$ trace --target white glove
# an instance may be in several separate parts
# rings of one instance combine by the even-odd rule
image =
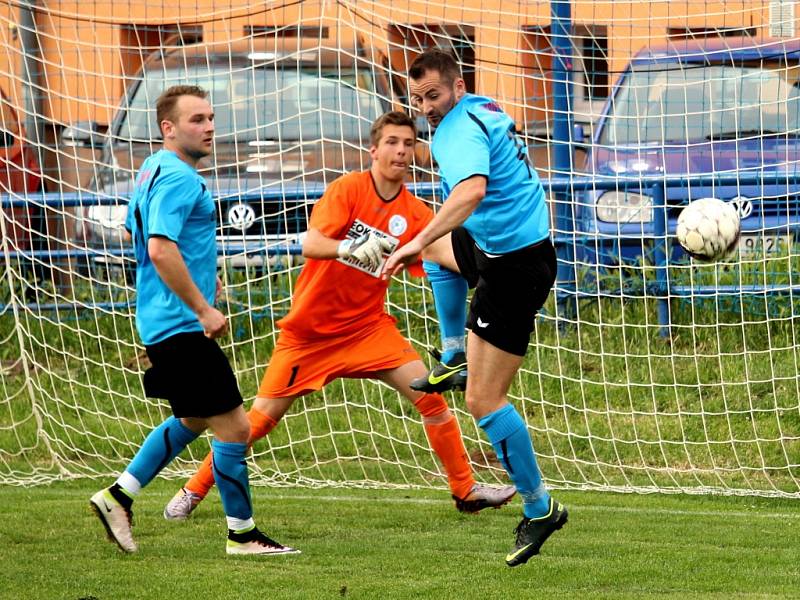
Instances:
[[[388,239],[380,237],[371,232],[363,234],[357,238],[344,240],[339,244],[337,252],[339,257],[344,258],[352,258],[363,264],[371,269],[377,268],[381,264],[383,252],[387,252],[391,251],[393,247],[391,243]]]

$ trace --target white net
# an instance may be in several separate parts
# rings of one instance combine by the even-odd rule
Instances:
[[[326,183],[346,171],[366,168],[370,122],[389,108],[408,109],[405,70],[422,47],[449,47],[459,59],[468,89],[493,97],[512,116],[547,190],[560,262],[557,288],[544,310],[511,397],[529,425],[545,479],[553,487],[646,491],[800,496],[800,390],[795,229],[800,221],[800,46],[794,2],[414,2],[326,2],[250,3],[242,1],[52,3],[22,0],[0,4],[0,110],[3,268],[0,284],[0,483],[24,485],[71,477],[109,475],[123,468],[148,431],[169,413],[166,403],[144,398],[140,376],[146,360],[134,329],[130,249],[119,228],[134,171],[159,142],[152,106],[159,92],[173,83],[199,83],[210,90],[217,121],[216,152],[203,171],[218,203],[220,264],[226,285],[224,307],[234,325],[225,345],[246,398],[252,398],[275,341],[275,322],[289,307],[293,283],[301,267],[296,250],[311,207]],[[446,486],[414,409],[378,382],[346,380],[298,401],[280,426],[254,448],[252,481],[274,485]],[[674,242],[674,226],[682,206],[704,196],[735,202],[745,232],[733,261],[705,266],[690,261]],[[439,343],[430,290],[423,280],[402,279],[391,289],[389,308],[419,350]],[[485,438],[467,414],[460,395],[451,397],[479,478],[492,481],[504,477]],[[439,202],[437,179],[427,149],[430,132],[423,125],[413,181],[419,194]],[[196,443],[165,474],[186,475],[209,446]]]

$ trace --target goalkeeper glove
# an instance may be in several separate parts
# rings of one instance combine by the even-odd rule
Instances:
[[[337,252],[339,257],[347,259],[352,258],[363,264],[371,269],[377,268],[381,263],[383,251],[388,252],[392,250],[393,246],[389,240],[378,236],[371,232],[367,232],[354,239],[346,239],[339,243]]]

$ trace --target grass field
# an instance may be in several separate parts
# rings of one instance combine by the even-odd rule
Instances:
[[[550,315],[543,318],[511,396],[530,426],[544,475],[552,482],[617,488],[662,489],[721,488],[797,494],[800,477],[800,412],[797,407],[800,390],[800,311],[786,306],[768,321],[745,314],[674,302],[674,337],[668,342],[661,337],[655,311],[656,299],[648,298],[581,304],[578,326],[561,331]],[[64,470],[72,476],[110,474],[124,467],[148,430],[169,414],[166,402],[144,399],[141,384],[142,356],[128,314],[75,316],[23,313],[18,320],[7,314],[0,318],[0,354],[8,362],[24,353],[30,370],[0,373],[0,482],[21,483],[62,478]],[[296,404],[285,421],[256,452],[261,467],[293,478],[326,481],[405,483],[424,486],[428,475],[437,472],[415,409],[383,386],[352,380],[336,382]],[[233,338],[224,341],[246,399],[251,399],[271,353],[274,331],[271,318],[254,311],[233,314]],[[420,349],[436,340],[436,328],[419,291],[404,298],[399,285],[393,296],[402,329]],[[466,412],[461,395],[448,398],[458,411],[470,454],[488,451],[489,445]],[[554,314],[552,298],[546,314]],[[23,349],[16,336],[22,330]]]
[[[570,523],[545,545],[543,555],[514,570],[503,563],[519,518],[519,504],[473,518],[456,513],[443,490],[353,490],[358,486],[442,487],[443,481],[414,409],[381,386],[353,381],[339,382],[298,402],[279,428],[254,449],[255,481],[345,484],[351,487],[255,487],[256,519],[267,533],[304,551],[296,557],[230,559],[224,555],[224,520],[216,494],[185,524],[165,523],[160,512],[178,485],[177,480],[153,482],[136,504],[135,534],[142,551],[133,557],[117,552],[88,508],[88,497],[127,464],[149,428],[167,415],[165,403],[142,398],[140,350],[127,312],[21,313],[0,315],[0,361],[28,367],[0,369],[0,481],[11,485],[0,486],[0,598],[72,599],[194,598],[483,598],[800,597],[800,503],[795,499],[677,495],[631,495],[570,491],[555,493],[570,508]],[[578,305],[577,324],[562,331],[555,322],[552,298],[537,328],[536,341],[510,394],[530,426],[544,476],[555,485],[699,490],[711,487],[797,495],[800,443],[800,317],[793,298],[727,306],[697,300],[672,302],[673,338],[660,337],[655,298],[643,294]],[[274,342],[272,303],[286,295],[287,281],[250,280],[237,297],[249,297],[247,305],[228,304],[234,331],[226,345],[246,397],[251,399]],[[391,299],[402,330],[421,348],[436,339],[430,303],[418,289],[395,287]],[[466,445],[483,480],[504,476],[500,469],[486,470],[488,443],[464,410],[462,395],[447,397],[457,409]],[[192,468],[208,447],[199,443],[167,472],[171,475]],[[248,292],[276,284],[259,301]],[[105,475],[35,486],[65,477]]]
[[[254,488],[258,524],[276,539],[302,549],[301,556],[228,558],[224,553],[224,520],[215,491],[187,523],[164,522],[160,513],[178,482],[156,480],[135,503],[135,535],[141,549],[137,555],[124,555],[106,540],[102,526],[88,508],[88,496],[108,481],[79,480],[31,488],[3,487],[0,505],[0,562],[4,565],[0,598],[16,599],[261,598],[439,598],[641,598],[670,596],[684,598],[796,598],[800,592],[800,504],[795,501],[728,497],[600,494],[587,492],[560,492],[555,495],[570,508],[570,520],[528,564],[511,570],[503,563],[520,513],[518,501],[503,509],[470,516],[457,513],[442,491],[372,491],[344,489]]]

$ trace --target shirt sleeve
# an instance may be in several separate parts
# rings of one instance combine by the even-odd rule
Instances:
[[[435,157],[439,165],[440,171],[449,191],[464,180],[476,175],[490,176],[490,144],[487,130],[482,127],[478,118],[471,113],[464,112],[458,122],[443,132],[443,136],[436,140]]]
[[[128,205],[126,217],[124,225],[125,229],[130,233],[133,233],[134,221],[134,216],[135,204],[132,198]]]
[[[184,173],[176,172],[161,175],[152,185],[148,205],[148,237],[161,236],[177,242],[181,232],[193,209],[202,190],[202,185],[198,180],[188,177]]]
[[[319,201],[314,205],[309,222],[309,228],[315,228],[327,237],[334,239],[344,239],[350,224],[350,218],[352,199],[353,194],[357,193],[352,185],[340,178],[330,184]]]

